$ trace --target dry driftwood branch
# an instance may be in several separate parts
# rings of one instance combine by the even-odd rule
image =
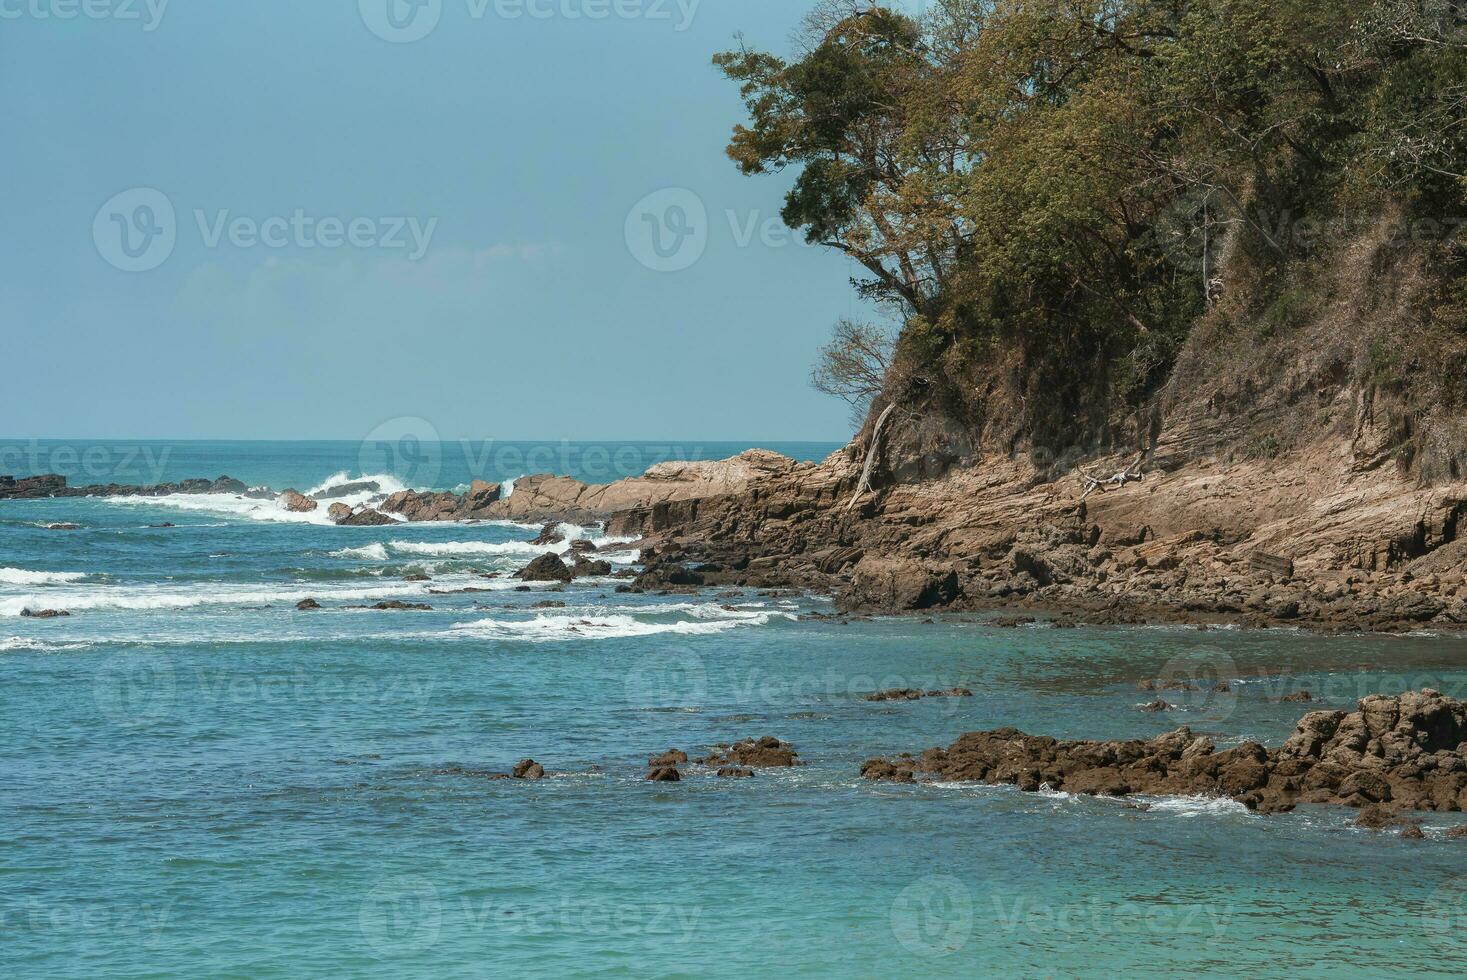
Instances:
[[[847,511],[853,508],[864,494],[871,491],[870,480],[875,461],[879,453],[881,436],[886,422],[896,407],[894,402],[884,410],[876,423],[866,457],[861,477],[855,492],[847,507]]]
[[[1144,479],[1143,468],[1146,452],[1141,452],[1129,466],[1109,476],[1099,476],[1085,468],[1081,468],[1081,475],[1085,485],[1085,489],[1080,499],[1084,500],[1093,492],[1105,493],[1119,489],[1132,482],[1140,482]]]

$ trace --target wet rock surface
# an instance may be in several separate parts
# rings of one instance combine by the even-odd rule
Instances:
[[[1408,810],[1460,811],[1467,807],[1467,704],[1428,689],[1396,696],[1376,695],[1359,700],[1355,711],[1317,711],[1304,715],[1283,745],[1271,750],[1251,741],[1223,750],[1185,727],[1147,741],[1062,741],[1009,728],[965,734],[946,748],[930,749],[919,758],[869,759],[861,768],[867,779],[906,782],[917,778],[1013,785],[1032,791],[1042,787],[1090,795],[1124,796],[1138,794],[1230,797],[1259,812],[1282,812],[1304,803],[1375,807],[1387,813]]]
[[[551,582],[570,583],[574,577],[572,571],[557,554],[546,554],[537,557],[515,575],[525,582]]]
[[[287,489],[280,494],[278,501],[281,507],[289,512],[298,513],[305,513],[314,512],[319,506],[318,500],[306,497],[294,489]]]
[[[714,750],[706,757],[696,760],[699,764],[715,768],[785,768],[803,764],[793,746],[772,736],[766,736],[756,739],[747,739],[727,746],[713,746]]]

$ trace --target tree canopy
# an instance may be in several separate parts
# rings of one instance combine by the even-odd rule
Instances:
[[[1014,440],[1061,442],[1103,436],[1113,418],[1153,398],[1198,319],[1247,272],[1247,287],[1266,303],[1288,265],[1320,247],[1318,236],[1299,236],[1299,223],[1393,201],[1418,212],[1461,214],[1467,166],[1467,43],[1459,0],[942,0],[920,21],[863,0],[828,0],[810,19],[793,59],[742,48],[717,55],[714,62],[741,87],[749,118],[733,132],[728,154],[747,175],[795,169],[782,217],[811,241],[840,250],[866,270],[857,288],[896,311],[901,330],[894,375],[924,392],[887,392],[892,398],[925,398],[977,428],[1000,426]]]

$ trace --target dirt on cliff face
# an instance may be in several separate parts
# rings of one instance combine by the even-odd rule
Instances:
[[[1460,811],[1467,808],[1467,704],[1425,690],[1396,696],[1374,696],[1361,699],[1355,712],[1321,711],[1305,715],[1281,747],[1269,750],[1252,741],[1218,752],[1212,740],[1182,728],[1147,741],[1066,742],[1009,729],[964,734],[945,749],[930,749],[921,755],[869,760],[861,769],[867,779],[906,782],[922,779],[1016,785],[1025,790],[1050,789],[1089,795],[1124,796],[1138,794],[1230,797],[1259,812],[1286,811],[1301,803],[1325,803],[1396,810]]]

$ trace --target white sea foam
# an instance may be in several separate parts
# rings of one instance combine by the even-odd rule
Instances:
[[[532,545],[526,542],[449,542],[427,543],[400,541],[391,541],[388,545],[394,553],[417,556],[450,558],[460,557],[518,555],[533,556],[553,551],[553,548]]]
[[[57,587],[38,595],[0,596],[0,617],[18,617],[25,608],[55,608],[73,612],[88,610],[141,611],[152,610],[182,610],[204,607],[253,606],[294,603],[308,596],[323,602],[373,602],[388,599],[422,599],[433,588],[448,590],[469,585],[487,590],[508,589],[520,584],[512,580],[500,582],[466,577],[423,583],[404,582],[363,586],[316,583],[288,583],[222,588],[216,583],[181,585],[165,584],[100,586],[91,588]]]
[[[18,637],[0,638],[0,652],[13,652],[17,651],[38,652],[60,652],[88,648],[93,644],[83,642],[61,643],[50,643],[30,638]]]
[[[1160,812],[1171,813],[1184,817],[1194,817],[1206,815],[1247,815],[1251,812],[1241,803],[1229,798],[1221,797],[1183,797],[1179,796],[1151,797],[1136,797],[1140,801],[1149,803],[1151,812]]]
[[[501,482],[501,499],[507,499],[513,494],[517,478],[512,478]]]
[[[60,585],[79,581],[87,577],[86,573],[32,571],[8,567],[0,568],[0,584],[25,586],[48,585]]]
[[[559,529],[565,539],[553,545],[536,545],[526,541],[495,542],[473,541],[428,542],[390,541],[387,545],[393,552],[406,555],[443,558],[512,556],[533,557],[545,554],[567,554],[573,541],[587,539],[588,532],[585,528],[562,524]],[[597,536],[588,538],[599,551],[590,557],[609,561],[616,564],[634,564],[638,559],[638,553],[630,551],[600,551],[635,542],[637,538]]]
[[[344,549],[328,553],[330,557],[355,560],[382,561],[388,561],[388,556],[386,548],[382,543],[375,543],[364,546]]]
[[[378,490],[362,490],[352,494],[321,501],[316,510],[305,513],[288,512],[278,499],[260,499],[240,494],[177,494],[155,497],[119,497],[105,498],[108,503],[144,507],[155,506],[195,513],[219,514],[239,519],[281,523],[302,523],[329,526],[333,524],[328,514],[330,504],[339,502],[352,507],[379,503],[391,494],[407,488],[394,476],[383,474],[367,474],[354,477],[345,471],[332,476],[303,493],[308,497],[351,483],[375,483]]]
[[[708,617],[672,622],[653,622],[630,615],[542,615],[530,620],[489,618],[454,625],[452,633],[466,638],[503,639],[542,642],[572,639],[601,639],[639,637],[664,634],[697,635],[712,635],[745,626],[763,626],[776,614],[750,612],[742,613],[723,611],[724,618],[716,619]]]

